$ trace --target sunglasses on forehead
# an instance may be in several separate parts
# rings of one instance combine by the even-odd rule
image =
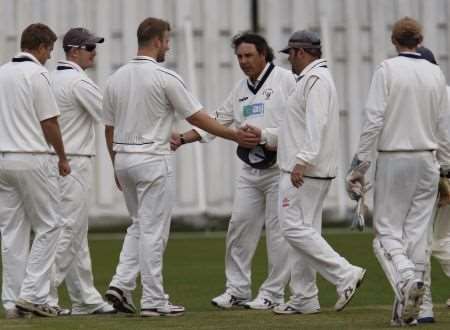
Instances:
[[[95,50],[96,48],[96,44],[87,44],[85,45],[66,45],[66,47],[77,48],[81,49],[85,49],[86,51],[91,52]]]

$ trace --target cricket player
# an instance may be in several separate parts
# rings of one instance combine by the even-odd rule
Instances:
[[[242,70],[247,77],[239,81],[224,102],[213,115],[214,119],[224,125],[228,126],[233,124],[242,130],[252,131],[257,137],[251,145],[252,149],[238,148],[238,154],[243,161],[236,187],[232,215],[229,225],[226,240],[225,272],[226,276],[226,288],[224,293],[212,299],[212,304],[218,307],[227,309],[237,305],[253,309],[266,310],[284,302],[284,290],[290,276],[290,268],[287,261],[289,246],[282,236],[278,218],[278,192],[279,168],[275,163],[276,157],[274,152],[274,161],[263,167],[255,155],[258,151],[267,152],[266,145],[270,145],[272,151],[276,149],[279,126],[285,113],[287,97],[295,85],[294,74],[272,63],[274,58],[273,51],[262,36],[251,33],[245,33],[234,36],[232,43],[237,59]],[[261,286],[255,299],[251,301],[251,270],[252,260],[264,225],[265,226],[268,261],[268,276]],[[214,137],[201,131],[193,129],[172,140],[177,145],[196,141],[209,142]]]
[[[57,118],[60,114],[51,89],[49,75],[44,65],[49,58],[57,37],[49,27],[40,23],[28,25],[22,33],[20,43],[21,51],[9,62],[0,67],[0,229],[2,241],[2,302],[7,318],[17,318],[23,316],[23,311],[32,312],[41,316],[56,316],[57,312],[46,303],[50,288],[51,271],[55,257],[56,246],[60,230],[60,220],[57,213],[58,191],[58,175],[65,176],[70,173],[70,166],[67,160]],[[58,167],[51,166],[51,146],[58,157]],[[31,229],[35,234],[30,250]]]
[[[376,70],[373,76],[366,106],[366,118],[357,151],[347,178],[348,189],[353,197],[358,196],[365,185],[363,172],[357,170],[360,164],[373,162],[373,152],[376,146],[378,152],[376,167],[374,202],[374,222],[375,238],[373,244],[375,254],[396,295],[393,308],[392,325],[416,325],[425,289],[424,284],[424,276],[428,267],[429,257],[427,235],[431,225],[433,208],[437,195],[439,176],[447,176],[450,167],[449,110],[445,78],[439,67],[425,60],[415,49],[423,40],[422,28],[418,22],[406,16],[395,23],[392,30],[391,40],[398,53],[396,57],[383,61]]]
[[[191,124],[219,136],[240,142],[235,130],[222,126],[202,111],[202,106],[187,89],[182,79],[174,72],[163,67],[159,63],[164,61],[166,53],[169,49],[169,23],[161,19],[149,17],[140,24],[137,32],[138,50],[137,56],[112,75],[105,90],[103,105],[106,138],[113,162],[118,183],[122,190],[132,221],[125,238],[118,266],[106,294],[107,299],[121,312],[135,313],[135,308],[130,295],[136,284],[136,277],[140,271],[142,285],[141,316],[172,316],[183,315],[185,307],[171,304],[163,287],[162,272],[163,256],[169,234],[171,215],[175,200],[175,178],[174,155],[170,149],[170,139],[176,112]]]
[[[289,257],[292,269],[291,284],[292,296],[288,302],[274,308],[275,314],[312,314],[320,311],[316,281],[316,271],[336,286],[338,298],[334,310],[341,311],[349,303],[363,280],[366,270],[351,264],[334,250],[321,235],[322,214],[323,204],[336,173],[336,167],[339,142],[339,109],[336,89],[326,61],[321,58],[321,38],[312,31],[302,30],[294,33],[290,38],[287,46],[281,52],[288,54],[293,72],[298,75],[295,89],[289,96],[286,114],[280,128],[278,148],[278,160],[281,171],[279,187],[279,218],[283,234],[291,247]]]
[[[430,228],[429,242],[429,247],[428,252],[432,254],[439,262],[444,273],[450,278],[450,207],[448,206],[450,199],[449,191],[442,191],[442,188],[439,191],[439,197],[433,213],[434,219],[433,228]],[[425,287],[425,292],[418,319],[418,323],[434,323],[433,303],[431,293],[431,263],[428,263],[424,281]],[[422,46],[417,48],[417,52],[425,59],[432,63],[437,65],[436,59],[432,51],[425,47]],[[447,93],[450,98],[450,87],[447,85]],[[450,298],[447,302],[447,306],[450,307]],[[449,180],[446,178],[441,178],[441,180]],[[446,187],[444,185],[440,184],[440,187]],[[450,132],[450,127],[448,129]]]
[[[104,38],[96,36],[84,28],[72,28],[65,34],[62,44],[66,57],[66,61],[58,61],[56,69],[51,75],[52,88],[61,114],[59,121],[66,151],[72,166],[72,171],[70,175],[59,179],[61,198],[59,209],[63,222],[63,226],[58,242],[55,266],[55,276],[53,280],[51,294],[48,302],[50,306],[58,307],[58,293],[57,288],[64,280],[72,303],[71,314],[76,315],[114,313],[115,309],[103,300],[102,296],[94,287],[91,262],[87,238],[88,228],[88,213],[93,167],[92,160],[95,155],[95,124],[101,120],[102,96],[98,87],[86,74],[84,70],[94,66],[94,61],[96,54],[96,44],[104,42]],[[61,315],[68,310],[58,308]]]

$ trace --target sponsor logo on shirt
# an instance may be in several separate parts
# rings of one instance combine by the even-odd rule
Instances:
[[[289,207],[290,203],[290,201],[286,196],[282,201],[282,207],[284,208]]]
[[[262,103],[256,103],[258,104],[253,104],[244,106],[243,109],[243,114],[245,118],[253,116],[263,116],[264,114],[264,104]]]
[[[247,100],[248,98],[248,96],[241,98],[238,99],[239,102],[243,102]]]
[[[262,93],[265,97],[265,100],[269,100],[269,99],[274,92],[274,90],[270,88],[265,88],[267,89],[264,89]]]

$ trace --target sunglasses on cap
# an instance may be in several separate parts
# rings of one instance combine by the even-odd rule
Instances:
[[[96,48],[96,44],[87,44],[85,45],[66,45],[66,47],[70,47],[75,48],[84,49],[89,52],[91,52],[95,50]]]

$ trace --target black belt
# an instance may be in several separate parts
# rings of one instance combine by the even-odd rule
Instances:
[[[414,153],[419,152],[432,152],[437,151],[434,149],[416,149],[412,150],[378,150],[379,153],[387,153],[408,152]]]
[[[310,176],[304,175],[303,177],[305,178],[319,180],[332,180],[336,178],[337,177],[320,177]]]

